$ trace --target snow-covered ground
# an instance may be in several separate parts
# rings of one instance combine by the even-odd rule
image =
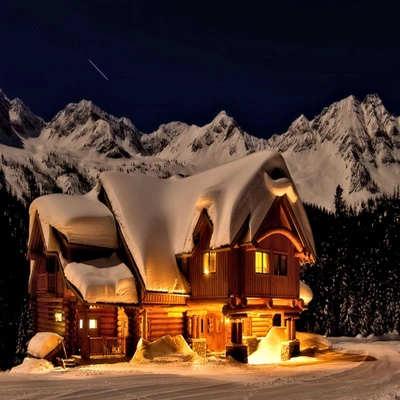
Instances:
[[[272,365],[245,365],[226,360],[211,358],[206,361],[196,360],[189,362],[169,362],[165,360],[158,362],[123,363],[111,365],[95,365],[66,370],[41,368],[42,373],[0,373],[0,399],[58,399],[94,399],[98,400],[111,399],[265,399],[395,399],[400,396],[400,341],[373,341],[369,339],[333,338],[333,350],[306,356],[302,356],[283,363]]]

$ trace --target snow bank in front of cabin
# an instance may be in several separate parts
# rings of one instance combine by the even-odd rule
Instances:
[[[300,342],[300,350],[303,351],[307,349],[312,349],[320,351],[326,350],[332,348],[332,342],[324,336],[316,334],[304,332],[296,332],[296,337]]]
[[[188,361],[198,357],[197,353],[192,350],[181,334],[173,337],[168,334],[153,342],[148,341],[142,338],[139,340],[136,351],[131,361],[131,362],[138,362],[146,360],[151,360],[160,359],[165,361],[176,359],[184,361]]]
[[[122,234],[139,270],[147,290],[181,293],[188,293],[190,287],[176,265],[176,255],[191,252],[194,246],[193,232],[204,209],[213,224],[213,231],[209,248],[218,248],[230,245],[248,219],[248,241],[253,239],[276,198],[286,194],[299,225],[307,248],[314,254],[315,248],[308,220],[282,156],[272,151],[262,151],[215,168],[183,179],[161,179],[140,174],[126,174],[118,172],[105,172],[101,174],[100,181],[110,202],[114,214],[121,228]],[[272,179],[273,171],[278,168],[282,171],[284,176],[278,179]]]
[[[63,337],[55,333],[51,332],[40,332],[33,336],[28,345],[28,354],[34,357],[42,359],[44,358],[52,351],[63,341]]]
[[[271,328],[267,335],[261,340],[255,352],[248,356],[248,364],[262,364],[281,363],[281,348],[282,342],[287,342],[286,335],[286,329],[282,327],[275,327],[277,326]]]
[[[281,363],[281,348],[283,342],[287,342],[286,333],[286,328],[282,327],[272,327],[268,333],[260,342],[256,351],[248,357],[248,364],[264,364]],[[303,351],[310,349],[320,351],[331,349],[333,344],[324,336],[311,333],[296,332],[296,337],[300,342],[300,350]]]
[[[36,213],[38,213],[40,221],[43,227],[42,229],[45,236],[46,243],[51,243],[50,231],[51,232],[50,226],[63,234],[67,239],[69,243],[110,248],[118,248],[118,243],[116,225],[114,217],[108,208],[98,200],[96,189],[94,189],[86,195],[80,196],[75,196],[64,194],[53,194],[42,196],[34,200],[30,207],[30,234],[31,234]]]
[[[73,262],[66,265],[64,272],[66,277],[80,292],[85,300],[90,303],[138,303],[138,298],[135,280],[130,270],[118,257],[115,253],[108,258],[101,258],[79,263]]]
[[[34,358],[26,357],[23,361],[23,363],[11,369],[10,373],[18,374],[29,373],[46,373],[50,372],[54,370],[54,365],[46,360]]]

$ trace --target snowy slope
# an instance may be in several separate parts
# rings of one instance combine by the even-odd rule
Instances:
[[[339,183],[344,189],[344,196],[351,204],[383,192],[391,193],[400,181],[400,121],[398,117],[388,112],[377,95],[369,95],[361,102],[353,96],[332,104],[311,120],[302,115],[292,123],[287,131],[281,135],[274,135],[268,141],[251,136],[242,130],[232,118],[222,111],[208,124],[202,127],[175,122],[162,125],[152,134],[143,134],[128,119],[114,117],[87,100],[69,104],[47,123],[33,114],[20,99],[10,100],[0,91],[0,154],[1,168],[7,185],[19,196],[29,201],[40,194],[58,191],[73,194],[81,194],[90,190],[101,172],[107,170],[116,170],[128,172],[140,172],[160,177],[168,177],[175,174],[190,175],[264,149],[273,149],[283,154],[302,199],[332,209],[334,192]]]
[[[310,121],[303,115],[293,122],[287,131],[282,135],[275,135],[268,140],[268,146],[282,153],[294,178],[302,197],[307,201],[330,207],[336,186],[340,184],[344,189],[347,200],[352,203],[367,198],[375,193],[391,192],[400,181],[400,119],[387,111],[378,95],[368,95],[362,103],[353,96],[332,104]]]
[[[143,136],[143,141],[149,152],[163,159],[176,160],[187,164],[191,164],[202,170],[208,169],[266,148],[266,141],[249,135],[238,126],[235,120],[227,115],[225,111],[221,111],[210,124],[200,127],[195,125],[189,126],[179,122],[175,122],[162,126],[152,134]]]

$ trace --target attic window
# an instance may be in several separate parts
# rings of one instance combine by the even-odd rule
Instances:
[[[204,253],[203,254],[203,270],[204,274],[208,275],[210,273],[215,273],[216,271],[216,267],[217,259],[216,252],[206,252]]]
[[[285,178],[285,176],[283,172],[280,168],[276,168],[270,173],[270,177],[274,180],[280,179],[281,178]]]
[[[287,276],[287,255],[279,254],[274,254],[274,275]]]
[[[269,260],[269,254],[265,252],[262,252],[256,251],[255,256],[255,272],[261,274],[268,274],[270,273]]]

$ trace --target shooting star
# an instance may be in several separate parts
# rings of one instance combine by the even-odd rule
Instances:
[[[109,80],[101,70],[89,59],[88,60],[99,73],[108,81],[109,81]]]
[[[27,20],[29,21],[32,26],[42,34],[45,36],[47,35],[31,20],[26,14],[24,15]]]

